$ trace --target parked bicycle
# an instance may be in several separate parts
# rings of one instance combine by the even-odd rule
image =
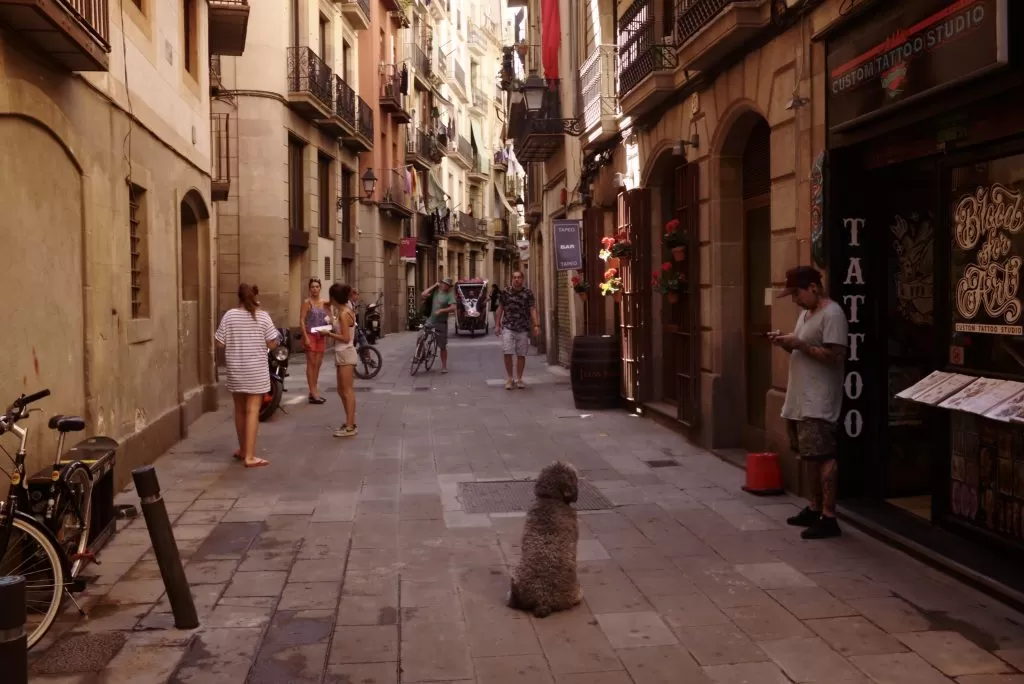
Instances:
[[[29,405],[50,395],[49,389],[37,393],[17,398],[0,418],[0,435],[10,432],[20,439],[13,461],[13,472],[7,473],[11,482],[6,499],[0,503],[0,576],[23,575],[26,581],[27,635],[30,648],[42,638],[55,620],[65,595],[83,612],[71,594],[84,588],[77,579],[81,570],[92,557],[89,547],[93,482],[90,469],[79,460],[61,461],[66,433],[85,430],[85,421],[81,417],[56,415],[48,423],[59,435],[50,484],[47,488],[30,487],[25,467],[28,429],[17,424],[29,416]],[[89,440],[94,450],[116,449],[117,443],[108,437],[94,437]]]
[[[367,337],[362,328],[357,324],[355,332],[355,344],[359,362],[355,367],[354,372],[357,377],[361,379],[372,379],[379,373],[382,367],[382,357],[378,349],[367,341]]]
[[[436,335],[436,331],[434,327],[428,323],[421,326],[413,357],[410,364],[410,375],[415,376],[422,365],[429,372],[438,354],[439,349]]]

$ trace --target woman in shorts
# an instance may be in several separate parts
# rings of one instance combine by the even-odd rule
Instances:
[[[302,323],[302,333],[306,358],[306,375],[309,392],[308,400],[310,404],[323,404],[326,400],[320,394],[318,386],[318,380],[326,348],[326,336],[321,333],[313,332],[312,329],[329,324],[329,315],[326,304],[321,298],[321,282],[319,278],[310,278],[308,285],[309,296],[303,303],[300,312],[300,319]]]
[[[354,369],[358,362],[358,356],[354,344],[354,337],[356,321],[354,312],[349,305],[352,288],[348,285],[336,283],[329,288],[329,294],[332,311],[332,322],[334,330],[326,334],[335,341],[334,351],[337,368],[337,381],[338,393],[344,407],[346,419],[345,424],[333,433],[335,437],[349,437],[357,435],[356,422],[356,402],[354,388]]]

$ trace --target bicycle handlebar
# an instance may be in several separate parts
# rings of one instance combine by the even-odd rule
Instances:
[[[50,396],[51,393],[49,389],[44,389],[30,395],[23,395],[15,402],[23,407],[34,402]]]
[[[24,418],[27,414],[26,408],[30,404],[49,396],[51,393],[49,389],[45,389],[29,395],[22,395],[14,401],[4,414],[0,415],[0,434],[13,427],[15,423]]]

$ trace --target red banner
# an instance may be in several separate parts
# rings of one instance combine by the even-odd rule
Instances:
[[[542,28],[542,59],[544,78],[550,80],[559,79],[559,48],[561,31],[559,9],[559,0],[541,0]]]
[[[416,239],[412,237],[402,237],[400,243],[400,260],[403,262],[412,263],[416,263],[417,258],[416,253]]]

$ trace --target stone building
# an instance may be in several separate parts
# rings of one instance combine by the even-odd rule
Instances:
[[[5,405],[19,394],[49,388],[53,395],[39,404],[44,414],[80,414],[87,419],[88,433],[109,435],[122,442],[116,480],[126,482],[130,468],[149,461],[179,439],[196,417],[217,404],[213,345],[215,224],[212,216],[208,55],[243,53],[249,8],[245,0],[127,0],[120,4],[106,1],[41,0],[31,4],[0,2],[0,170],[0,193],[5,209],[0,287],[6,296],[5,322],[14,338],[0,370]],[[51,459],[55,438],[42,417],[30,419],[29,472]]]

